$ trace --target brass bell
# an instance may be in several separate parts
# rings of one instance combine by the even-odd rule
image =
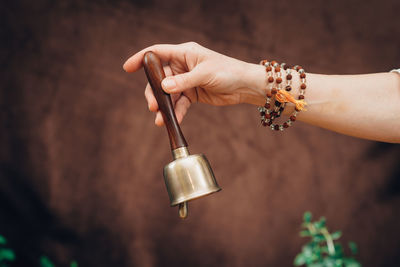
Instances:
[[[161,81],[166,77],[160,60],[152,51],[145,53],[143,61],[144,68],[149,82],[151,86],[164,120],[168,133],[170,141],[172,153],[174,161],[168,164],[164,168],[164,178],[170,200],[171,206],[179,205],[179,216],[186,219],[188,212],[188,207],[187,202],[210,194],[221,190],[217,183],[210,165],[205,156],[201,154],[190,155],[187,148],[187,144],[177,121],[169,94],[165,93],[162,89],[161,85]]]
[[[169,196],[171,207],[180,204],[179,215],[184,219],[187,215],[187,201],[193,200],[221,190],[216,181],[213,172],[209,163],[205,156],[201,154],[197,155],[189,155],[187,147],[183,147],[173,150],[174,161],[168,164],[164,168],[164,176],[165,182]]]

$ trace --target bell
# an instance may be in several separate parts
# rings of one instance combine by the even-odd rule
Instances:
[[[205,156],[201,154],[195,155],[189,155],[188,146],[186,141],[182,133],[176,118],[170,96],[162,90],[161,81],[166,77],[160,59],[152,52],[150,51],[145,53],[143,60],[143,64],[147,77],[152,89],[165,123],[170,141],[171,149],[174,161],[168,164],[164,168],[164,178],[170,200],[171,206],[179,205],[179,214],[180,218],[186,218],[188,214],[188,207],[187,202],[210,194],[221,190],[217,183],[210,165]]]
[[[171,207],[180,204],[180,217],[187,217],[187,206],[186,202],[192,200],[202,197],[221,190],[217,183],[210,165],[207,159],[203,154],[189,155],[187,147],[183,147],[173,150],[174,161],[168,164],[164,168],[164,178],[170,200]]]

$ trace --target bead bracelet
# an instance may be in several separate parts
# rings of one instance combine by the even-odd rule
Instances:
[[[266,102],[264,107],[259,107],[262,126],[269,126],[271,130],[282,131],[286,128],[290,127],[296,119],[298,112],[305,109],[306,102],[304,100],[306,85],[306,75],[304,69],[300,66],[296,65],[292,69],[287,65],[285,63],[279,64],[275,61],[268,62],[267,60],[260,61],[260,64],[266,66],[267,80],[267,85]],[[273,123],[276,118],[280,117],[284,109],[287,102],[295,103],[295,109],[287,121],[281,124],[275,124]],[[295,100],[293,96],[289,93],[292,88],[292,79],[291,70],[293,69],[299,73],[300,77],[300,84],[298,100]],[[282,80],[281,67],[286,73],[286,85],[284,91],[282,88]],[[275,99],[274,108],[271,108],[271,102]],[[275,87],[273,86],[275,81]]]

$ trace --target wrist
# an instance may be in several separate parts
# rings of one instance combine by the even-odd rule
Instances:
[[[265,70],[265,67],[257,64],[245,63],[243,67],[243,88],[241,94],[241,102],[258,106],[263,106],[265,103],[266,86],[267,82],[267,78]]]

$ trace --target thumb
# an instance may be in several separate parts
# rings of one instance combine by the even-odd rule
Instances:
[[[201,72],[200,72],[198,68],[194,68],[192,71],[180,74],[173,76],[166,77],[162,82],[162,86],[164,90],[168,93],[178,93],[194,87],[200,86],[203,81],[203,76]]]

